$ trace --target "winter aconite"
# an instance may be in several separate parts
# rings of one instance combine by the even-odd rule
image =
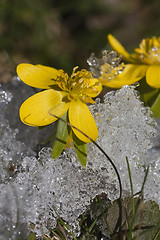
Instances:
[[[96,140],[98,136],[98,130],[96,124],[90,111],[86,103],[94,103],[93,97],[96,97],[100,93],[102,89],[102,85],[96,78],[92,78],[92,74],[86,70],[77,71],[78,66],[74,68],[70,78],[67,73],[62,70],[58,70],[53,68],[40,65],[33,65],[24,63],[17,66],[17,73],[19,77],[22,81],[30,86],[37,88],[46,89],[34,95],[29,98],[21,105],[20,110],[20,117],[23,123],[32,126],[43,126],[48,125],[52,123],[58,119],[54,116],[60,117],[68,111],[69,122],[74,126],[79,129],[87,135],[94,140]],[[77,130],[73,128],[74,133],[81,141],[86,142],[90,142],[90,140]]]
[[[156,88],[160,88],[160,37],[155,37],[147,38],[142,40],[139,46],[139,48],[135,48],[135,52],[131,54],[129,54],[116,38],[109,34],[108,36],[108,40],[113,49],[118,52],[118,54],[122,55],[124,59],[125,60],[130,63],[134,70],[134,74],[139,73],[142,79],[145,75],[146,77],[146,81],[151,87]]]

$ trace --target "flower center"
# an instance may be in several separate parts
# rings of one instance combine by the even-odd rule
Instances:
[[[96,82],[92,77],[92,73],[87,71],[88,70],[83,69],[80,71],[76,71],[78,67],[74,67],[70,78],[67,73],[66,73],[61,69],[59,70],[60,74],[57,78],[56,80],[56,84],[64,91],[68,92],[68,96],[67,96],[70,101],[76,100],[78,98],[82,100],[83,102],[88,103],[86,102],[94,103],[94,101],[90,98],[93,96],[97,96],[100,92],[100,84],[97,79]]]
[[[133,54],[133,58],[136,59],[138,58],[139,60],[140,61],[146,64],[160,64],[160,37],[151,37],[153,38],[149,38],[143,39],[138,48],[135,49],[135,53]]]

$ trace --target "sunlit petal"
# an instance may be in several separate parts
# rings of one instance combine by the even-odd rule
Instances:
[[[121,74],[120,72],[116,77],[112,79],[112,77],[109,81],[107,78],[105,82],[104,76],[103,79],[102,84],[105,86],[113,88],[120,88],[125,85],[130,85],[138,81],[144,77],[146,73],[147,67],[146,65],[142,65],[126,64],[124,69]],[[101,78],[100,79],[101,81]]]
[[[94,78],[90,79],[90,81],[89,88],[85,90],[85,94],[86,94],[91,97],[95,97],[100,94],[100,93],[102,90],[102,85],[99,81],[98,79]]]
[[[55,69],[50,67],[46,67],[41,65],[37,65],[37,66],[30,64],[22,63],[17,66],[17,73],[20,79],[25,83],[30,86],[43,89],[49,89],[54,84],[54,80],[56,79],[59,74],[59,71]]]
[[[120,43],[113,35],[109,34],[108,35],[108,41],[111,46],[113,49],[114,50],[120,55],[122,55],[124,59],[125,60],[129,62],[135,62],[131,57],[130,55]]]
[[[21,106],[20,109],[20,117],[23,123],[24,123],[30,126],[44,126],[49,124],[57,120],[57,118],[53,117],[52,114],[56,115],[56,116],[60,117],[67,111],[69,107],[69,103],[62,101],[62,98],[66,95],[65,93],[56,91],[52,89],[49,89],[36,94],[27,99]]]
[[[147,71],[146,74],[146,80],[149,85],[154,88],[160,88],[160,65],[151,65],[153,66],[149,66]]]
[[[98,136],[98,130],[96,124],[90,111],[86,104],[83,103],[79,100],[76,101],[71,103],[69,110],[69,120],[72,125],[79,129],[87,135],[94,140],[96,140]],[[73,128],[72,128],[76,136],[82,141],[87,142],[91,142],[90,140],[81,133]]]

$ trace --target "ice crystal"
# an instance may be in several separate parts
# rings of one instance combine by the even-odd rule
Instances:
[[[16,140],[16,136],[18,132],[17,128],[13,130],[9,127],[9,123],[7,119],[6,118],[5,113],[8,109],[8,106],[13,98],[13,94],[11,92],[0,89],[0,113],[1,111],[0,118],[0,170],[1,168],[0,175],[0,183],[4,182],[5,180],[9,178],[16,173],[20,160],[26,155],[24,154],[33,154],[32,150],[26,148],[26,146],[22,143]]]
[[[1,158],[0,162],[2,170],[0,174],[0,239],[6,240],[10,239],[15,240],[25,238],[30,229],[30,222],[35,225],[35,230],[39,236],[45,233],[56,226],[57,216],[53,208],[53,205],[60,216],[69,224],[71,229],[78,235],[79,233],[79,226],[76,219],[84,212],[96,196],[105,193],[108,199],[112,201],[119,197],[119,187],[116,174],[110,164],[104,156],[92,143],[88,145],[88,163],[86,168],[81,167],[72,148],[67,150],[56,160],[51,159],[51,148],[43,148],[39,153],[38,157],[30,156],[31,152],[26,152],[25,144],[19,142],[16,138],[17,131],[10,128],[3,114],[4,109],[11,103],[6,99],[3,101],[0,97],[2,114],[0,118],[1,142]],[[160,161],[157,149],[152,149],[152,154],[148,155],[148,150],[152,147],[151,140],[155,135],[154,122],[150,115],[149,109],[144,107],[140,101],[134,88],[125,86],[120,90],[111,92],[106,95],[102,104],[98,98],[96,104],[90,107],[98,126],[99,132],[99,136],[97,142],[106,152],[114,162],[121,176],[123,187],[123,195],[129,194],[130,189],[126,164],[126,156],[128,157],[132,174],[134,189],[135,192],[139,190],[144,176],[144,170],[143,165],[150,165],[150,171],[147,183],[145,189],[145,199],[154,199],[160,206],[160,193],[159,191],[160,179],[159,165]],[[15,166],[7,167],[11,160]],[[0,96],[5,96],[9,93],[5,91]]]
[[[108,75],[112,73],[114,69],[118,69],[122,71],[123,69],[123,65],[121,63],[122,57],[119,57],[115,51],[111,51],[103,50],[102,52],[102,56],[101,58],[97,58],[94,53],[91,54],[87,61],[88,64],[90,68],[90,70],[93,74],[94,75],[92,76],[97,78],[101,76],[102,72],[102,66],[106,65],[107,63],[107,70],[106,74],[108,74]],[[118,74],[118,70],[117,71]]]
[[[114,162],[116,166],[119,171],[122,181],[123,189],[129,191],[130,189],[126,160],[126,156],[129,161],[133,179],[135,192],[139,191],[143,182],[144,170],[143,165],[148,166],[153,161],[154,163],[154,158],[148,158],[148,151],[152,146],[151,139],[155,136],[156,130],[152,127],[156,124],[152,118],[150,117],[151,113],[149,108],[144,107],[137,94],[133,87],[124,86],[123,88],[115,92],[111,92],[106,95],[104,99],[104,103],[99,103],[90,107],[91,111],[95,116],[99,131],[99,137],[97,142],[107,153]],[[93,169],[105,168],[110,170],[108,172],[108,176],[110,180],[116,179],[115,172],[111,170],[108,162],[102,153],[98,152],[94,145],[90,145],[88,150],[89,154],[89,159],[93,159],[91,163]]]

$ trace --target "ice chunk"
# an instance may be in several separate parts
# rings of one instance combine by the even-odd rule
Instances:
[[[113,200],[119,198],[119,187],[116,174],[114,170],[104,155],[91,143],[88,146],[88,162],[86,168],[81,167],[77,159],[73,149],[67,149],[58,159],[54,160],[51,157],[51,148],[43,148],[39,153],[38,159],[34,155],[22,157],[17,166],[16,171],[12,176],[4,174],[1,178],[0,191],[0,223],[3,227],[0,231],[0,236],[7,240],[6,233],[13,240],[15,240],[20,233],[26,234],[29,229],[30,222],[35,224],[35,231],[40,235],[46,233],[48,229],[55,228],[57,217],[53,209],[53,205],[61,217],[67,221],[76,234],[80,234],[77,219],[87,208],[96,195],[106,193],[108,199]],[[111,92],[106,95],[102,104],[98,99],[95,105],[89,106],[96,120],[99,131],[99,136],[97,142],[106,152],[114,162],[121,176],[124,194],[130,193],[128,173],[126,165],[126,156],[128,157],[132,174],[134,189],[135,192],[140,190],[144,175],[144,170],[143,165],[151,164],[150,177],[146,185],[146,198],[150,198],[155,200],[159,203],[160,195],[158,187],[160,184],[160,174],[158,170],[159,160],[152,154],[150,159],[147,151],[152,147],[151,140],[155,135],[154,122],[150,115],[149,109],[144,107],[137,96],[137,94],[133,87],[124,86],[121,90]],[[7,162],[9,161],[8,155],[12,157],[17,146],[20,153],[23,153],[24,146],[16,140],[15,135],[8,125],[5,131],[10,131],[8,135],[8,140],[11,144],[9,150],[5,148],[6,154],[2,151],[1,157],[6,156]],[[5,133],[3,133],[1,146],[5,147]],[[154,189],[155,193],[153,197],[152,185],[156,183]],[[26,229],[24,231],[24,225],[26,225]],[[18,154],[17,158],[21,158]],[[8,199],[7,203],[4,199]]]
[[[2,91],[8,93],[12,94],[12,98],[10,102],[6,104],[1,113],[3,116],[3,118],[9,125],[11,129],[16,129],[17,133],[16,134],[16,140],[17,140],[26,144],[25,145],[28,150],[28,151],[32,150],[32,153],[30,153],[30,155],[32,154],[39,149],[39,145],[50,135],[50,132],[52,132],[54,127],[53,124],[47,127],[40,130],[36,128],[28,126],[21,122],[19,115],[19,109],[22,103],[28,98],[32,95],[37,93],[39,90],[28,86],[21,81],[20,81],[15,78],[14,78],[12,83],[2,85]]]
[[[0,176],[0,183],[4,182],[5,180],[9,178],[16,173],[18,165],[20,164],[20,162],[25,155],[26,154],[33,154],[35,153],[31,150],[26,148],[25,144],[20,142],[16,140],[16,136],[18,132],[18,129],[11,129],[9,125],[9,121],[6,118],[5,113],[8,109],[9,105],[11,102],[13,98],[13,94],[11,92],[0,89],[0,140],[0,169],[1,167]]]
[[[144,170],[142,166],[150,164],[151,158],[150,160],[146,157],[148,148],[149,149],[152,147],[151,140],[155,135],[156,131],[153,127],[155,124],[154,120],[150,117],[151,113],[148,108],[144,107],[137,94],[133,87],[124,86],[123,88],[118,91],[111,92],[105,95],[104,103],[99,103],[90,107],[91,111],[95,115],[99,131],[99,137],[97,142],[107,153],[114,162],[118,170],[119,170],[123,185],[123,189],[129,190],[128,172],[126,162],[126,157],[128,157],[132,173],[134,180],[135,191],[139,191],[143,180]],[[110,168],[108,163],[101,153],[98,152],[94,145],[90,145],[88,152],[89,152],[89,159],[92,159],[92,167],[96,169],[106,167],[106,170]],[[114,179],[114,173],[110,169],[109,173],[110,175],[110,179]]]
[[[107,64],[107,66],[108,66],[106,70],[107,70],[106,74],[110,77],[112,72],[115,68],[119,67],[119,69],[123,70],[123,66],[121,69],[121,63],[122,57],[118,56],[116,52],[114,51],[103,50],[102,52],[102,56],[101,58],[97,58],[94,53],[91,54],[87,61],[88,64],[91,72],[92,72],[93,76],[97,78],[101,76],[102,72],[102,66]],[[114,71],[117,72],[118,75],[118,71]]]

